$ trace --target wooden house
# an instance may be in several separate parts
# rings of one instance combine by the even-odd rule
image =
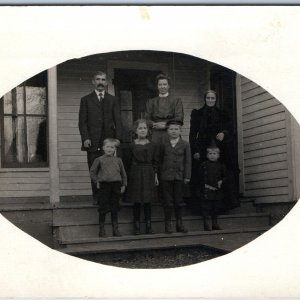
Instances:
[[[248,79],[226,68],[198,58],[178,53],[151,51],[126,51],[94,55],[68,61],[33,77],[3,96],[0,103],[1,127],[0,135],[1,149],[0,174],[0,208],[2,214],[25,231],[52,247],[57,241],[66,240],[77,234],[82,240],[87,232],[93,232],[96,221],[96,211],[91,202],[91,187],[85,152],[80,151],[81,143],[78,127],[78,117],[80,98],[94,89],[91,83],[93,73],[98,70],[106,71],[109,81],[108,92],[119,97],[124,131],[123,141],[128,142],[130,138],[129,130],[133,120],[143,115],[146,99],[155,95],[156,91],[154,81],[155,76],[162,71],[168,74],[171,79],[171,88],[174,95],[181,98],[184,106],[184,115],[183,138],[188,139],[191,110],[202,106],[204,92],[210,88],[216,90],[219,96],[218,105],[229,113],[234,121],[234,131],[235,144],[232,154],[238,162],[240,170],[239,187],[242,205],[240,209],[233,212],[236,216],[224,217],[224,222],[230,218],[237,219],[238,214],[245,214],[242,223],[237,223],[236,228],[240,228],[252,222],[252,227],[257,227],[261,219],[266,217],[274,223],[281,219],[292,207],[300,195],[299,128],[298,124],[282,104],[260,86]],[[208,240],[203,242],[196,233],[192,233],[194,243],[211,244]],[[74,230],[81,221],[86,228],[82,232]],[[64,226],[73,226],[74,232],[69,228],[60,229]],[[96,237],[91,235],[92,242],[98,241]],[[88,224],[88,219],[93,220],[93,224]],[[256,220],[250,221],[249,214]]]

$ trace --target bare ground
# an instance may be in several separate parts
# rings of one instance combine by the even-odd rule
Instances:
[[[183,248],[178,248],[141,251],[134,251],[122,253],[115,253],[93,254],[78,257],[91,261],[107,265],[116,266],[124,268],[154,269],[163,268],[171,268],[189,265],[205,261],[224,255],[224,252],[214,249],[203,247],[187,247]]]

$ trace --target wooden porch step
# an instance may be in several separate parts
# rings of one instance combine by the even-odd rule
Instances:
[[[57,226],[57,231],[58,242],[61,244],[69,243],[66,241],[84,238],[90,238],[97,237],[99,229],[97,216],[89,220],[79,220],[75,218],[75,220],[67,220],[63,222],[54,224]],[[253,227],[264,227],[270,225],[270,219],[268,214],[264,213],[257,213],[253,214],[222,215],[218,218],[221,228],[227,230],[240,230]],[[189,231],[198,231],[203,229],[203,221],[201,216],[185,216],[183,219],[185,225]],[[131,219],[127,220],[121,220],[119,223],[119,229],[123,235],[131,235],[133,232],[133,224]],[[152,227],[155,233],[160,233],[164,232],[164,218],[152,218]],[[108,235],[112,235],[112,227],[110,221],[105,224],[106,231]],[[141,232],[145,232],[145,223],[141,221]],[[173,226],[175,228],[175,220],[172,220]]]
[[[65,239],[65,247],[58,250],[61,252],[74,255],[95,254],[95,253],[124,252],[140,250],[145,250],[171,248],[193,246],[204,246],[222,250],[226,252],[230,252],[248,243],[269,229],[271,227],[260,227],[258,228],[236,229],[216,231],[195,231],[185,234],[181,233],[165,234],[141,235],[137,236],[133,235],[129,236],[100,238],[96,237],[90,238],[80,238],[67,241]]]
[[[77,204],[73,203],[67,205],[61,204],[60,206],[53,210],[53,225],[56,226],[83,225],[98,224],[98,212],[97,207],[91,203],[86,203]],[[119,213],[119,218],[120,222],[125,222],[132,219],[133,213],[131,204],[123,204]],[[164,218],[164,211],[162,206],[159,202],[152,205],[152,216],[155,218]],[[246,214],[250,216],[257,213],[249,209],[244,214],[242,208],[239,208],[239,211],[230,211],[230,215],[236,214],[234,215],[241,216]],[[198,216],[188,208],[186,205],[183,209],[183,216]],[[141,221],[143,218],[143,209],[141,209]],[[110,214],[107,214],[107,220],[110,220]]]
[[[98,210],[96,205],[92,205],[92,203],[84,203],[64,206],[66,205],[61,205],[57,208],[53,210],[53,226],[77,225],[92,224],[98,223]],[[119,212],[119,221],[131,220],[133,215],[132,204],[122,204],[121,208]],[[164,217],[164,211],[162,206],[160,203],[152,204],[152,217]],[[185,206],[183,209],[183,215],[191,215],[190,210]],[[141,219],[143,219],[143,209],[141,209]],[[110,214],[107,214],[107,219],[110,220]]]

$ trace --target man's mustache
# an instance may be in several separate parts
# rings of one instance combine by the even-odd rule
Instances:
[[[104,87],[104,85],[100,83],[96,86],[99,87]]]

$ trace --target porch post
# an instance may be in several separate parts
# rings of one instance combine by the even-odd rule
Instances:
[[[48,70],[48,103],[49,137],[49,164],[50,172],[49,170],[50,182],[50,203],[54,205],[59,203],[59,178],[58,157],[58,153],[57,130],[57,71],[56,66]]]

